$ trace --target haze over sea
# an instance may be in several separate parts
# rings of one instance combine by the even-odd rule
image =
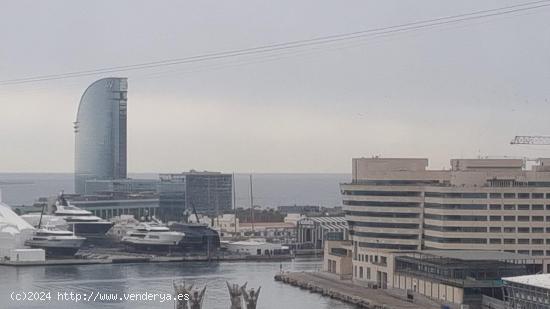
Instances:
[[[339,189],[339,183],[348,182],[352,177],[348,174],[253,174],[253,182],[254,204],[263,207],[276,207],[282,205],[318,205],[328,207],[341,205]],[[62,191],[69,193],[74,191],[73,174],[69,173],[0,173],[0,185],[4,202],[10,205],[30,205],[39,197],[54,195]],[[250,207],[249,190],[249,174],[235,174],[237,201],[237,207]],[[130,178],[158,179],[158,174],[152,173],[145,174],[129,174]]]

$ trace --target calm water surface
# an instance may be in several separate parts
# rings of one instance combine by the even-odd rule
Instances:
[[[63,309],[98,308],[125,308],[123,309],[175,308],[172,302],[85,302],[57,301],[57,292],[76,292],[88,294],[92,292],[113,293],[173,293],[172,280],[181,280],[201,286],[208,285],[203,308],[229,308],[229,296],[225,281],[240,283],[248,282],[249,287],[262,286],[258,308],[283,308],[287,309],[296,308],[310,309],[353,308],[346,304],[273,281],[273,277],[279,270],[281,263],[267,262],[225,262],[223,263],[193,263],[127,264],[33,267],[12,267],[0,266],[0,308],[59,308]],[[48,303],[15,302],[8,300],[12,291],[50,291],[53,299]],[[321,261],[301,259],[291,262],[282,263],[284,270],[295,271],[310,271],[320,269]]]

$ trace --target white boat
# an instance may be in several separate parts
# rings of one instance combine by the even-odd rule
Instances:
[[[186,234],[180,232],[172,231],[165,225],[155,222],[143,222],[138,224],[134,230],[128,232],[128,234],[122,238],[122,242],[136,251],[144,251],[160,253],[170,252],[178,247]]]
[[[68,226],[68,229],[77,235],[92,236],[104,236],[113,225],[113,223],[96,216],[95,216],[89,211],[73,206],[64,197],[62,193],[58,198],[53,207],[53,212],[54,216],[62,218]]]
[[[46,227],[44,228],[40,228],[34,233],[33,237],[25,242],[25,245],[34,248],[44,249],[47,256],[73,256],[82,246],[86,238],[76,236],[71,232],[66,230],[62,230],[52,227]]]

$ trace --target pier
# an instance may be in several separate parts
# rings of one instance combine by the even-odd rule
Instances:
[[[81,250],[75,258],[59,259],[48,259],[44,261],[18,261],[0,260],[0,266],[44,266],[67,265],[111,264],[134,263],[152,263],[175,262],[206,262],[210,261],[219,262],[242,261],[252,261],[257,262],[261,261],[274,262],[279,262],[288,261],[294,258],[290,255],[276,255],[272,256],[258,255],[212,255],[214,256],[200,255],[172,256],[163,256],[147,254],[132,253],[106,249],[102,250],[94,249],[96,250]]]
[[[315,272],[284,272],[275,275],[274,280],[303,289],[355,305],[359,308],[378,309],[437,309],[441,308],[441,304],[422,297],[420,298],[415,295],[415,301],[408,301],[405,291],[397,290],[375,289],[364,287],[354,284],[349,280],[341,280],[327,274]]]

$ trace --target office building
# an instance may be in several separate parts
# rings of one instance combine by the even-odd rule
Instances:
[[[77,118],[74,124],[75,136],[75,193],[84,194],[86,180],[91,179],[107,180],[127,178],[127,78],[104,78],[95,82],[88,87],[82,96],[78,107]]]
[[[550,159],[542,159],[530,170],[523,170],[523,160],[507,159],[495,159],[451,160],[451,170],[427,170],[428,159],[395,159],[374,158],[370,159],[354,159],[353,181],[341,185],[344,208],[357,248],[370,248],[408,250],[425,249],[484,249],[508,251],[539,256],[550,254],[544,251],[547,237],[550,241],[550,217],[545,217],[546,211],[550,209]]]
[[[198,213],[210,216],[217,216],[223,214],[224,212],[232,209],[232,175],[215,172],[205,172],[192,171],[176,174],[161,174],[159,188],[159,206],[164,220],[180,220],[185,212],[192,213],[194,207]]]
[[[398,250],[420,250],[433,249],[456,250],[493,250],[539,257],[550,256],[550,215],[546,215],[550,209],[550,159],[541,159],[529,169],[523,168],[523,159],[463,159],[451,160],[451,168],[447,170],[428,170],[428,159],[372,158],[353,159],[352,182],[341,184],[343,204],[350,230],[354,264],[365,269],[370,268],[383,273],[388,270],[380,264],[382,259],[387,259],[386,252]],[[363,256],[370,256],[368,261]],[[545,271],[550,270],[546,264]]]

